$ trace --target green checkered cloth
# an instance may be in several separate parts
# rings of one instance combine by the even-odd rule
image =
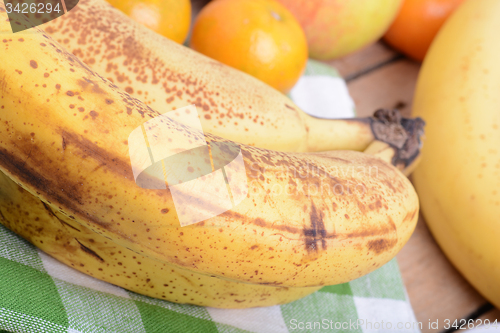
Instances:
[[[261,308],[230,310],[172,303],[140,295],[88,276],[62,264],[0,225],[0,331],[33,333],[44,332],[53,333],[58,332],[81,333],[115,332],[119,333],[222,332],[232,333],[247,332],[279,333],[294,332],[419,332],[419,327],[408,300],[398,267],[395,259],[372,273],[349,283],[325,287],[317,292],[302,299],[285,305]],[[305,74],[290,94],[296,103],[307,112],[325,117],[354,116],[354,105],[348,94],[344,82],[333,68],[310,60]]]

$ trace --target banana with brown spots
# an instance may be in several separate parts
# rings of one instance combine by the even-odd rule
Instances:
[[[284,304],[299,299],[316,291],[322,287],[288,288],[235,282],[189,271],[169,264],[156,261],[128,249],[115,243],[60,213],[51,209],[47,204],[29,193],[0,172],[0,223],[21,236],[48,254],[67,265],[96,278],[144,295],[179,303],[185,303],[222,308],[243,308]]]
[[[160,114],[121,90],[85,65],[42,31],[33,29],[24,33],[11,35],[3,34],[0,47],[0,170],[39,200],[55,215],[80,230],[85,228],[107,239],[110,245],[127,248],[129,257],[136,253],[162,265],[172,266],[182,272],[212,276],[233,281],[273,287],[317,287],[350,281],[374,270],[393,258],[410,237],[418,218],[418,199],[410,182],[397,168],[370,154],[351,151],[334,151],[322,153],[285,153],[236,144],[241,150],[248,192],[241,203],[226,212],[192,225],[181,227],[170,189],[143,189],[136,184],[130,160],[128,139],[131,132]],[[180,144],[187,137],[193,140],[200,138],[199,132],[171,120],[165,120],[165,126],[172,130],[170,140]],[[100,248],[94,248],[89,240],[84,246],[91,260],[113,260]],[[208,133],[205,138],[210,147],[233,143]],[[417,156],[413,153],[391,161],[408,165]],[[9,24],[1,19],[0,32],[9,30]],[[400,133],[406,149],[411,140]],[[190,208],[194,214],[201,207],[193,202]],[[382,122],[391,123],[391,117],[380,117]]]
[[[80,0],[79,4],[67,14],[44,25],[43,29],[67,49],[98,73],[111,81],[124,91],[161,113],[193,104],[200,110],[202,124],[205,131],[241,143],[267,149],[297,152],[335,150],[339,149],[362,151],[375,139],[377,134],[371,125],[374,119],[368,118],[337,120],[327,120],[311,117],[299,109],[289,98],[260,81],[248,75],[169,40],[138,24],[103,0]]]

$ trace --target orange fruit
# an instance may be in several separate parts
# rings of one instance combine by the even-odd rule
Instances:
[[[137,22],[170,39],[176,42],[180,43],[184,42],[188,34],[191,22],[191,4],[190,0],[107,0],[111,5],[120,10]]]
[[[388,44],[412,58],[421,62],[424,58],[435,36],[448,17],[464,0],[405,0],[398,15],[386,33],[383,38]]]
[[[308,56],[307,42],[304,32],[292,14],[275,0],[216,0],[211,2],[203,8],[195,20],[191,36],[190,46],[197,51],[230,66],[247,73],[261,80],[280,91],[286,93],[293,87],[304,71]]]

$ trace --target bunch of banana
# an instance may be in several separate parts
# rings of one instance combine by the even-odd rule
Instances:
[[[346,282],[368,273],[390,260],[406,242],[414,229],[418,214],[418,201],[412,186],[403,174],[387,160],[407,173],[418,157],[420,123],[382,113],[362,121],[330,121],[347,130],[346,138],[350,137],[349,124],[353,123],[370,133],[368,153],[349,151],[334,151],[322,153],[285,153],[239,144],[249,185],[248,193],[239,205],[217,216],[182,228],[170,190],[151,190],[137,186],[130,161],[128,137],[132,131],[160,114],[120,89],[85,65],[42,30],[33,29],[24,33],[5,36],[0,44],[0,169],[0,222],[21,235],[54,257],[83,272],[140,293],[173,301],[221,307],[242,307],[270,305],[292,301],[313,292],[322,286]],[[200,134],[179,122],[166,120],[174,143],[184,142],[187,135],[194,139]],[[205,134],[206,141],[211,147],[230,142],[212,134]],[[6,18],[0,20],[0,32],[11,31]],[[273,190],[277,188],[291,188],[293,192]],[[385,133],[377,138],[373,133]]]
[[[447,256],[456,267],[479,292],[500,308],[500,153],[499,147],[500,139],[500,45],[498,35],[500,28],[500,0],[467,0],[452,16],[440,32],[424,62],[418,81],[414,105],[414,114],[426,119],[426,146],[423,150],[421,163],[414,173],[414,183],[420,197],[423,213],[432,233]]]
[[[64,47],[101,75],[108,79],[130,95],[142,101],[153,109],[162,113],[193,104],[200,110],[203,129],[207,132],[224,137],[230,140],[262,148],[283,151],[318,151],[344,149],[362,151],[375,139],[369,123],[363,120],[356,120],[339,122],[323,120],[312,117],[300,110],[289,98],[253,77],[204,56],[190,49],[169,40],[138,24],[103,0],[80,0],[79,4],[67,14],[44,25],[43,29]]]

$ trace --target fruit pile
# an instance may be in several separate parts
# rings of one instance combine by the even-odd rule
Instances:
[[[415,191],[406,176],[418,159],[422,124],[419,120],[403,119],[395,112],[381,109],[371,118],[348,120],[319,120],[305,114],[284,95],[258,80],[160,36],[132,20],[101,0],[82,0],[71,13],[46,24],[41,32],[3,40],[1,45],[0,152],[0,201],[1,223],[55,258],[85,273],[139,293],[176,302],[222,307],[265,306],[289,302],[311,293],[323,286],[347,282],[370,272],[392,259],[410,237],[418,217],[418,201]],[[240,151],[242,178],[235,183],[235,167],[223,166],[233,198],[242,193],[241,202],[231,209],[224,209],[221,203],[199,196],[189,184],[174,188],[170,178],[166,189],[140,187],[135,170],[142,167],[134,162],[135,141],[145,140],[146,159],[157,155],[155,142],[166,130],[169,134],[159,143],[179,152],[204,135],[213,168],[221,164],[215,150],[231,155],[228,143]],[[218,211],[210,218],[182,227],[178,195],[187,199],[187,214],[193,216]],[[185,150],[186,170],[173,171],[205,177],[199,164],[192,164],[195,150]],[[183,121],[194,109],[188,105],[195,105],[205,134]],[[153,121],[165,130],[141,139],[132,133],[150,133]],[[153,184],[154,170],[143,178],[143,183]],[[10,31],[9,21],[1,20],[0,31]],[[163,118],[157,110],[165,112],[176,110],[171,117]],[[189,285],[192,293],[182,292]],[[97,12],[101,20],[93,20]]]
[[[285,95],[302,75],[308,58],[330,59],[349,54],[380,38],[389,29],[385,39],[398,48],[411,1],[392,0],[324,1],[216,0],[207,4],[194,20],[188,47],[183,46],[191,23],[190,1],[110,1],[118,10],[103,0],[82,0],[67,14],[21,36],[12,35],[9,20],[1,19],[0,66],[0,223],[60,261],[84,273],[144,295],[176,302],[224,308],[241,308],[281,304],[297,300],[325,286],[347,282],[371,272],[391,260],[411,237],[419,215],[419,198],[407,176],[416,168],[415,183],[421,195],[423,211],[443,249],[478,289],[499,305],[498,270],[487,270],[499,260],[486,250],[498,247],[498,147],[498,97],[500,73],[495,65],[500,53],[494,34],[500,30],[500,4],[494,0],[468,0],[444,28],[426,58],[416,96],[414,119],[402,118],[397,110],[379,110],[368,118],[324,120],[306,115]],[[217,176],[224,188],[203,188],[198,179],[215,182]],[[460,1],[452,1],[434,26],[440,25]],[[421,43],[418,55],[401,46],[409,55],[421,60],[429,44]],[[209,216],[184,226],[182,216]],[[427,145],[421,154],[424,121],[428,122]],[[186,164],[172,169],[174,155]],[[437,32],[425,31],[427,42]],[[226,192],[230,209],[222,202]],[[0,3],[0,14],[7,12]]]
[[[345,1],[333,0],[322,1],[300,0],[216,0],[208,2],[196,16],[189,40],[189,46],[200,53],[253,76],[284,93],[289,92],[297,82],[304,71],[308,56],[314,59],[331,60],[348,55],[361,49],[383,37],[388,44],[417,61],[422,61],[433,39],[449,15],[461,4],[463,0],[391,0],[372,1],[366,0]],[[108,0],[111,4],[136,21],[172,40],[181,43],[186,40],[190,26],[191,4],[189,0],[174,1],[140,0]]]
[[[403,0],[382,0],[378,1],[364,0],[347,1],[333,0],[322,1],[300,0],[215,0],[207,3],[196,16],[192,28],[189,44],[192,49],[232,67],[258,78],[272,87],[284,93],[289,92],[303,74],[308,57],[325,60],[338,58],[354,52],[374,42],[382,36],[396,16]],[[180,43],[184,42],[190,25],[189,14],[191,8],[189,0],[172,0],[168,1],[148,0],[109,0],[111,4],[125,13],[136,21],[171,39]]]

